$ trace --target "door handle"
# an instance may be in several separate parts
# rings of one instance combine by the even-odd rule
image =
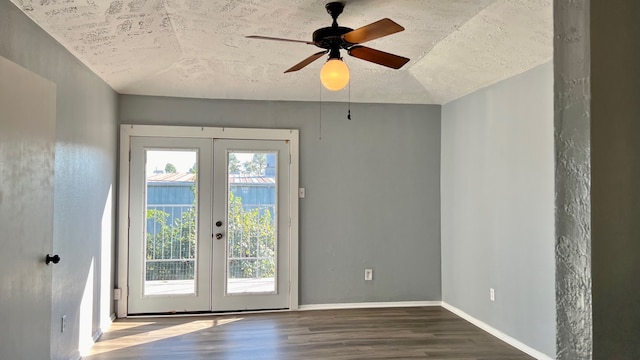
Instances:
[[[223,235],[222,233],[216,233],[215,236],[216,239],[218,240],[222,239]]]
[[[61,259],[59,255],[55,255],[51,256],[52,255],[48,254],[47,253],[45,261],[47,265],[51,264],[49,263],[58,264]]]

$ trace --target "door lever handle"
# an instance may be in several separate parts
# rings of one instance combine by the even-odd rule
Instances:
[[[45,261],[47,265],[51,264],[49,263],[58,264],[61,259],[59,255],[55,255],[51,256],[52,255],[48,254],[47,253]]]

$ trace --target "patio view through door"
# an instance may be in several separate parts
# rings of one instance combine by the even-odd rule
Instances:
[[[129,285],[128,314],[278,309],[289,308],[289,182],[289,142],[193,138],[131,137],[129,223]]]

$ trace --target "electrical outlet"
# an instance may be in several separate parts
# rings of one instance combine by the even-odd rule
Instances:
[[[63,315],[61,319],[61,333],[64,333],[66,329],[67,322],[66,315]]]
[[[492,302],[495,301],[495,290],[492,288],[490,288],[490,299]]]
[[[373,270],[371,269],[365,269],[365,279],[366,281],[370,281],[373,280]]]
[[[299,188],[299,198],[305,198],[306,194],[305,188]]]

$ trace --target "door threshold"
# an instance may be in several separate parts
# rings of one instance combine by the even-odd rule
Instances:
[[[231,315],[254,314],[274,313],[287,312],[292,311],[288,308],[283,308],[281,309],[267,309],[245,310],[219,311],[198,311],[192,312],[168,313],[152,313],[130,314],[125,317],[128,318],[135,319],[146,318],[160,318],[183,317],[197,317],[218,316]]]

